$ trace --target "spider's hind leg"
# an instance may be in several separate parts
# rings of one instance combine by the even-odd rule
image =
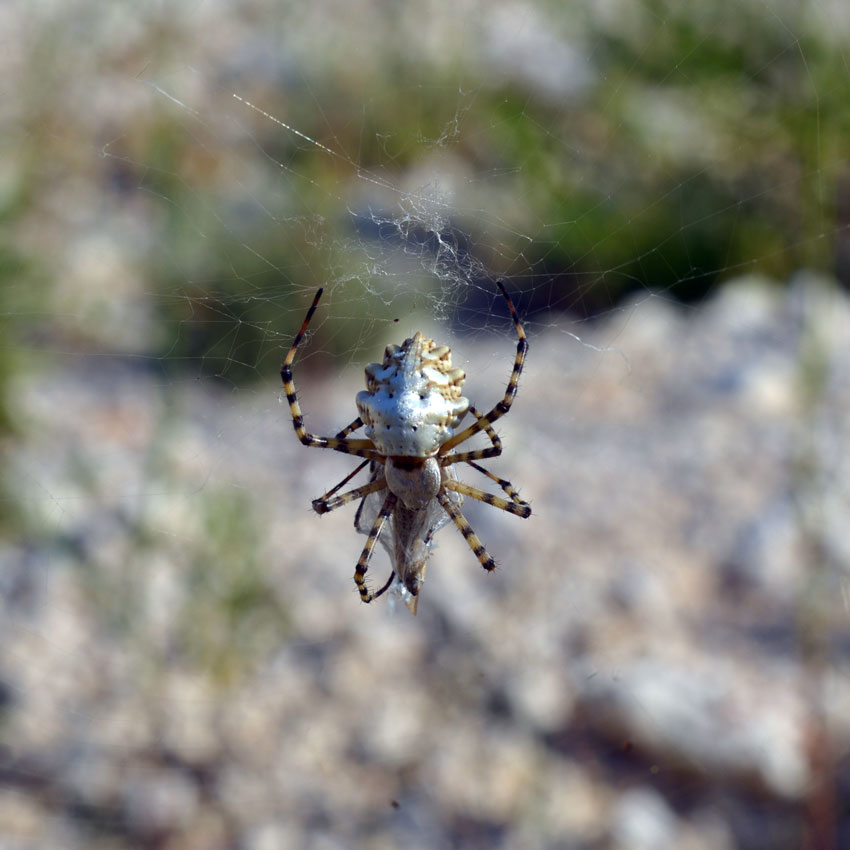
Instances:
[[[457,527],[485,570],[490,571],[496,569],[496,563],[488,553],[464,516],[454,503],[444,492],[440,491],[436,497],[444,509],[449,515]]]
[[[379,536],[387,519],[395,507],[397,497],[390,491],[384,501],[383,505],[372,526],[356,566],[354,579],[363,602],[370,602],[389,587],[390,582],[376,594],[370,593],[366,585],[365,578],[369,561],[373,552]]]
[[[517,505],[529,507],[529,514],[530,510],[529,503],[521,498],[517,491],[509,481],[500,478],[484,468],[471,461],[466,461],[470,466],[483,474],[500,486],[500,487],[511,499]]]
[[[314,503],[318,501],[327,501],[332,496],[361,471],[365,466],[371,462],[368,458],[360,464],[348,475],[340,482],[318,499],[314,500]]]
[[[323,291],[321,287],[317,292],[302,324],[284,360],[280,372],[284,390],[289,406],[295,432],[301,443],[309,447],[325,448],[344,453],[372,459],[379,457],[372,440],[366,439],[349,439],[344,436],[330,437],[322,437],[313,434],[306,430],[303,414],[298,399],[293,377],[292,365],[298,348],[320,300]],[[359,417],[340,433],[344,435],[358,428]]]
[[[505,483],[512,493],[513,501],[509,501],[460,481],[450,479],[443,482],[446,489],[459,493],[523,518],[528,518],[531,514],[531,507],[520,499],[509,483]],[[486,469],[481,471],[486,473]]]
[[[372,594],[372,599],[376,599],[385,593],[390,587],[396,575],[394,571],[391,571],[389,578],[386,582],[376,593]]]
[[[346,492],[329,500],[325,497],[319,499],[315,499],[312,504],[313,508],[317,513],[322,514],[329,512],[370,494],[385,489],[387,486],[385,479],[380,478]],[[335,490],[345,482],[343,480]],[[360,466],[355,472],[360,470]]]

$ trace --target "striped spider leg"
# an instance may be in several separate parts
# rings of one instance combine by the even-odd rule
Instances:
[[[303,417],[298,400],[292,374],[292,365],[296,352],[323,293],[323,289],[319,288],[302,324],[283,362],[280,373],[293,421],[295,432],[301,442],[308,447],[326,448],[345,453],[373,459],[378,455],[371,440],[352,440],[344,436],[363,425],[359,417],[340,433],[337,437],[329,438],[315,436],[306,430]]]
[[[510,483],[496,477],[472,461],[501,455],[501,442],[491,425],[508,412],[516,396],[519,381],[528,347],[527,339],[516,309],[501,281],[496,282],[508,305],[518,338],[515,360],[504,397],[486,414],[482,416],[473,408],[475,422],[443,443],[438,451],[441,466],[459,462],[466,462],[498,483],[511,498],[510,502],[457,481],[446,483],[446,489],[461,493],[513,514],[526,518],[531,515],[531,507],[520,498]],[[441,499],[441,503],[484,568],[489,571],[495,569],[496,563],[488,553],[461,512]],[[493,443],[490,448],[469,452],[449,454],[451,449],[483,430]]]
[[[363,602],[370,602],[392,587],[403,598],[414,615],[435,532],[452,520],[484,568],[491,571],[496,566],[459,509],[466,496],[527,519],[532,510],[509,483],[474,462],[501,455],[502,443],[491,424],[508,412],[515,397],[528,343],[517,313],[502,283],[497,283],[509,307],[518,338],[516,357],[505,395],[489,412],[481,416],[460,393],[466,374],[451,364],[451,351],[418,332],[401,344],[387,346],[382,362],[366,366],[366,389],[357,394],[358,417],[333,437],[317,437],[306,430],[292,377],[292,365],[298,348],[323,292],[319,289],[283,363],[281,375],[297,437],[307,447],[326,448],[364,458],[363,462],[337,485],[312,503],[317,513],[326,513],[360,499],[354,526],[368,537],[355,567],[355,582]],[[389,553],[393,569],[387,582],[374,594],[365,584],[369,561],[379,540]],[[455,469],[460,462],[469,465],[498,484],[509,499],[499,497],[458,480]],[[457,453],[450,450],[483,431],[490,441],[490,447]],[[336,494],[368,464],[371,477],[367,483]],[[462,430],[457,430],[466,413],[471,411],[476,421]],[[365,439],[354,439],[348,435],[365,426]]]
[[[529,504],[521,499],[509,481],[500,478],[476,463],[475,460],[486,459],[500,456],[502,452],[502,442],[490,424],[486,424],[483,429],[491,442],[491,447],[462,453],[453,453],[442,456],[440,460],[441,466],[447,466],[454,463],[463,462],[480,472],[496,483],[511,499],[519,508],[509,506],[503,507],[500,500],[496,506],[520,516],[527,517],[531,513]],[[474,407],[470,406],[469,411],[479,420],[483,418]],[[494,504],[486,495],[479,500]]]
[[[450,437],[440,448],[438,454],[443,455],[456,446],[464,442],[479,431],[484,430],[494,422],[509,411],[517,392],[519,378],[521,374],[528,345],[526,336],[515,307],[501,281],[496,282],[508,305],[514,324],[518,339],[516,356],[511,374],[504,397],[485,416],[477,416],[476,422],[461,432]]]

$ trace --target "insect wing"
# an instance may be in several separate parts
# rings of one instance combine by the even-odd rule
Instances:
[[[450,518],[438,501],[434,498],[421,510],[411,510],[398,503],[388,518],[384,531],[379,539],[389,555],[394,574],[390,589],[391,599],[404,601],[411,612],[416,613],[419,589],[423,581],[435,534],[441,528],[450,522]],[[367,495],[361,501],[355,516],[355,527],[358,532],[368,535],[381,509],[385,496],[380,492]],[[459,507],[464,499],[460,494],[449,490],[448,497]],[[379,465],[372,463],[370,480],[376,480],[382,473]],[[444,474],[455,480],[454,469],[447,468]]]
[[[386,496],[384,490],[368,495],[362,498],[355,513],[354,524],[355,529],[361,534],[368,535],[380,511]],[[392,537],[392,515],[389,516],[383,533],[379,539],[388,552],[392,552],[390,541]],[[382,476],[382,465],[372,461],[370,465],[370,474],[369,483],[373,482]]]

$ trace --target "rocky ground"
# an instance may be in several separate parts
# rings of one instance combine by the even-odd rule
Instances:
[[[22,431],[6,462],[17,508],[15,536],[0,549],[0,696],[0,845],[5,848],[245,848],[579,848],[637,850],[786,850],[831,833],[849,844],[848,572],[850,305],[826,282],[801,278],[785,290],[741,280],[691,312],[652,297],[581,330],[584,345],[544,319],[533,325],[529,360],[514,410],[499,425],[506,453],[488,466],[514,482],[534,507],[528,522],[481,505],[468,506],[468,517],[501,568],[487,576],[451,525],[440,532],[416,618],[381,601],[363,607],[351,579],[363,539],[353,532],[353,506],[320,519],[309,504],[354,466],[348,458],[305,449],[294,438],[275,382],[234,393],[96,357],[20,379],[14,398]],[[504,334],[491,340],[455,340],[474,404],[497,398],[514,350]],[[312,426],[332,430],[354,417],[351,373],[327,379],[306,369],[299,381]],[[387,570],[383,551],[375,559],[376,582]]]

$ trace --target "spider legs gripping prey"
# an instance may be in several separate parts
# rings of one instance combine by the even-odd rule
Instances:
[[[394,509],[397,499],[396,495],[390,491],[387,496],[369,532],[368,537],[357,563],[354,578],[362,601],[368,603],[386,591],[392,582],[392,578],[375,594],[370,593],[365,582],[365,576],[368,568],[368,564],[380,534],[387,519]]]
[[[449,479],[443,482],[445,489],[460,493],[520,517],[527,518],[531,515],[531,509],[529,505],[523,502],[511,501],[506,500],[474,487],[463,482]]]
[[[372,493],[377,492],[386,488],[387,484],[385,478],[381,478],[346,492],[340,495],[330,499],[323,497],[319,499],[315,499],[312,504],[313,508],[317,513],[322,514],[329,512]],[[355,472],[357,472],[362,468],[362,464]]]
[[[306,430],[293,379],[292,366],[297,349],[315,312],[323,291],[320,287],[315,297],[281,367],[281,377],[292,417],[295,431],[302,444],[310,447],[325,448],[370,459],[378,459],[380,456],[371,440],[365,439],[348,439],[344,436],[362,425],[359,418],[341,432],[341,436],[331,438],[316,436]]]
[[[486,414],[464,430],[454,436],[442,445],[439,451],[440,456],[484,429],[509,411],[517,392],[518,381],[522,371],[525,356],[528,349],[528,342],[517,312],[501,280],[496,282],[508,305],[518,337],[517,350],[513,368],[504,397]]]
[[[366,459],[341,481],[321,497],[319,499],[313,500],[314,504],[317,502],[326,502],[340,489],[360,472],[365,466],[371,462],[369,459]]]
[[[441,490],[436,497],[442,506],[449,515],[457,527],[485,570],[490,571],[496,569],[496,563],[488,553],[462,513],[446,494]]]
[[[333,509],[341,505],[336,504],[332,507],[326,507],[322,510],[316,507],[317,503],[323,505],[343,486],[360,472],[365,466],[371,462],[371,458],[367,458],[340,482],[318,499],[313,500],[313,507],[319,513],[323,513]],[[350,433],[363,425],[362,421],[359,416],[357,419],[336,435],[337,439],[343,438],[346,434]],[[339,503],[344,504],[352,500],[347,498],[346,502]]]
[[[390,587],[392,583],[396,576],[394,569],[390,574],[385,584],[375,593],[371,595],[371,599],[365,601],[370,601],[379,597],[385,593]]]
[[[356,398],[361,414],[333,437],[320,436],[307,431],[293,378],[293,362],[324,291],[319,288],[279,370],[297,438],[306,447],[324,448],[362,458],[360,465],[311,505],[318,514],[327,513],[359,499],[354,528],[368,536],[356,564],[354,579],[362,602],[369,603],[399,582],[409,591],[404,600],[415,615],[417,595],[434,534],[450,517],[485,570],[492,571],[497,566],[459,508],[464,495],[526,519],[532,510],[510,483],[474,462],[500,456],[503,445],[492,424],[509,411],[515,398],[528,344],[518,313],[501,281],[497,284],[509,308],[517,336],[516,354],[504,397],[483,416],[472,406],[467,407],[476,420],[447,439],[444,431],[432,443],[405,436],[416,431],[420,419],[397,402],[385,404],[383,393],[392,400],[396,380],[404,388],[420,380],[435,357],[449,370],[451,354],[447,346],[438,347],[418,333],[398,346],[388,346],[383,363],[367,366],[367,390]],[[378,539],[385,543],[394,569],[377,593],[367,587],[366,576]],[[467,464],[500,486],[507,499],[457,480],[455,473],[457,463]],[[489,447],[458,452],[455,448],[482,431],[490,441]],[[462,398],[451,408],[450,425],[456,431],[469,402]],[[368,482],[341,492],[368,464],[371,470]],[[375,416],[390,429],[392,423],[401,436],[376,431]],[[459,391],[464,375],[457,369],[447,373]],[[349,436],[368,423],[366,439]],[[439,403],[429,414],[447,417]],[[434,380],[427,378],[429,390],[434,390]],[[375,378],[378,367],[386,377]],[[372,400],[367,405],[360,396]]]
[[[469,465],[486,476],[500,486],[500,487],[511,499],[515,504],[528,508],[528,513],[523,515],[527,517],[531,514],[530,504],[521,498],[516,490],[509,481],[500,478],[479,465],[471,461],[466,461]]]
[[[464,462],[486,476],[499,485],[502,490],[509,496],[513,502],[524,508],[524,512],[508,509],[512,513],[525,517],[529,516],[531,512],[530,506],[519,495],[509,481],[500,478],[472,461],[482,459],[500,456],[502,449],[502,442],[492,427],[489,423],[484,426],[484,430],[493,445],[489,448],[467,452],[445,455],[440,460],[441,467],[460,462]],[[485,502],[501,507],[502,506],[487,499],[466,491],[459,491]],[[479,421],[483,418],[474,407],[470,406],[469,410]]]

